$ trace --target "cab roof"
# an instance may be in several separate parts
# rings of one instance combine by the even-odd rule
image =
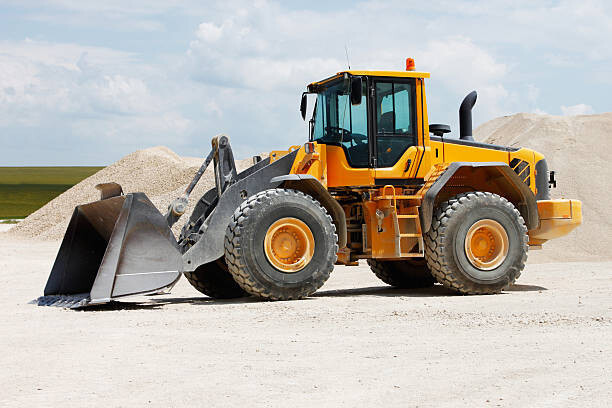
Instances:
[[[311,83],[309,86],[313,86],[322,85],[326,83],[336,79],[340,77],[346,73],[350,75],[357,76],[385,77],[410,78],[430,78],[430,72],[402,71],[383,71],[351,70],[347,70],[345,71],[340,71],[335,75],[325,79]]]

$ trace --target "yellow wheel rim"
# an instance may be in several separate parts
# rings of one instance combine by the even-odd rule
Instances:
[[[269,227],[264,242],[264,251],[268,260],[274,267],[283,272],[288,273],[294,273],[303,269],[311,260],[313,256],[315,247],[314,237],[309,227],[302,221],[296,218],[290,217],[286,217],[278,220]]]
[[[507,256],[509,247],[509,242],[507,233],[504,227],[496,221],[489,219],[484,219],[478,221],[471,226],[466,236],[465,243],[465,252],[468,259],[473,266],[482,270],[493,270],[503,263]]]

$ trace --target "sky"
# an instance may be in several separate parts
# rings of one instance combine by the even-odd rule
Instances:
[[[525,112],[559,115],[593,114],[612,111],[612,1],[574,1],[466,1],[274,1],[71,0],[0,0],[0,166],[53,165],[108,165],[135,150],[164,144],[183,156],[205,156],[210,149],[210,139],[218,133],[228,134],[237,158],[305,142],[308,130],[299,113],[299,99],[307,84],[347,69],[347,57],[352,69],[403,70],[407,56],[415,59],[418,71],[432,72],[426,86],[430,123],[450,123],[455,136],[458,130],[458,106],[465,95],[474,89],[479,93],[473,116],[475,125],[502,115]]]

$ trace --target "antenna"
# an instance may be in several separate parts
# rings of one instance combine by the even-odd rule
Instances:
[[[345,52],[347,61],[347,65],[349,70],[351,69],[350,64],[349,58],[348,47],[346,43],[345,44]]]

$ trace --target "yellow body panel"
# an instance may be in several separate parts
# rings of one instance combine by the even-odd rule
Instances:
[[[348,71],[343,71],[338,73],[339,76],[345,72],[351,75],[358,76],[376,76],[400,78],[430,78],[430,72],[402,71],[387,71],[375,70],[371,71],[363,70],[350,70]]]
[[[444,143],[443,150],[443,161],[448,163],[457,162],[508,162],[508,152],[500,150],[496,150],[451,143]]]
[[[385,168],[375,168],[374,173],[376,178],[390,178],[394,179],[407,178],[413,178],[418,165],[418,158],[421,156],[424,149],[420,146],[412,146],[407,149],[394,166]],[[410,160],[411,165],[407,169],[408,160]]]
[[[528,232],[530,240],[529,244],[533,246],[538,246],[550,239],[558,238],[567,234],[573,230],[582,223],[582,216],[581,201],[575,200],[559,199],[561,200],[539,200],[537,203],[540,223],[538,228]]]
[[[327,182],[327,154],[326,145],[312,142],[311,144],[314,148],[313,153],[306,153],[304,146],[300,147],[297,154],[290,172],[292,174],[306,174],[311,175],[316,178],[326,187],[328,187]]]
[[[523,148],[515,152],[509,152],[508,163],[515,171],[521,180],[530,187],[530,188],[535,194],[535,168],[534,151],[529,149]],[[520,171],[521,162],[525,162],[526,166]]]
[[[271,151],[269,155],[271,163],[279,159],[292,151],[300,148],[300,146],[295,145],[291,146],[286,150],[277,150]]]
[[[444,144],[441,142],[433,140],[431,140],[430,143],[430,154],[432,165],[433,166],[437,165],[438,164],[444,163],[443,153],[444,149]]]
[[[343,149],[338,146],[328,145],[324,145],[327,153],[327,172],[328,178],[327,183],[328,187],[361,186],[368,186],[374,184],[374,170],[369,168],[352,168],[348,163]]]

